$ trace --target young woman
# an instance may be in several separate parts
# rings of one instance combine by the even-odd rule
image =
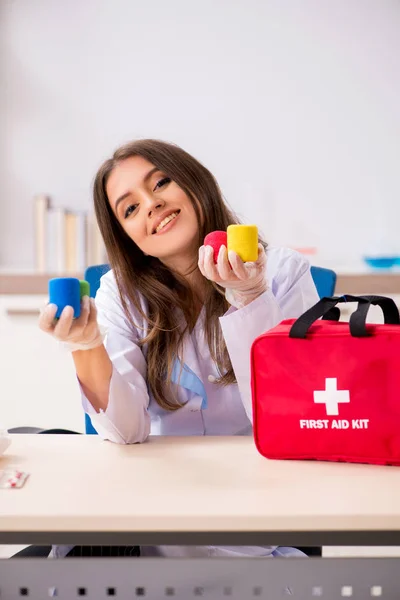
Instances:
[[[177,146],[156,140],[139,140],[121,147],[100,168],[94,181],[94,204],[97,219],[112,268],[102,279],[95,301],[83,298],[81,317],[73,321],[72,307],[66,307],[58,321],[53,320],[58,307],[49,304],[41,316],[40,327],[71,349],[82,394],[83,406],[100,436],[115,443],[125,444],[144,442],[150,433],[164,435],[252,435],[252,421],[249,354],[251,345],[257,336],[278,324],[282,319],[297,317],[319,300],[307,260],[289,249],[271,249],[260,239],[258,261],[244,264],[237,255],[222,247],[215,265],[212,248],[203,246],[205,235],[214,230],[224,230],[238,220],[225,204],[213,175],[194,158]],[[267,556],[302,555],[297,549],[277,547],[163,547],[142,547],[141,555],[186,556]]]

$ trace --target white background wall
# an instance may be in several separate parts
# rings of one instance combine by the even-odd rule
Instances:
[[[381,242],[400,253],[400,8],[399,0],[202,0],[196,3],[189,0],[0,0],[1,133],[0,148],[0,267],[33,267],[32,195],[42,191],[51,194],[55,204],[78,208],[90,207],[90,183],[100,162],[119,144],[136,137],[154,137],[175,141],[204,162],[216,175],[230,204],[248,221],[258,223],[272,242],[294,245],[317,245],[322,255],[351,260]]]

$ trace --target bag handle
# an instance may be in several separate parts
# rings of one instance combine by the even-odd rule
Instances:
[[[299,317],[292,326],[289,335],[292,338],[305,338],[308,330],[315,321],[322,317],[327,319],[331,316],[334,317],[333,320],[338,320],[340,316],[340,311],[335,309],[336,305],[339,303],[354,301],[360,302],[360,297],[346,295],[348,296],[328,297],[324,297]]]
[[[384,316],[384,323],[389,324],[400,325],[400,318],[399,311],[395,303],[391,298],[379,296],[362,296],[368,302],[364,303],[359,303],[357,310],[350,316],[350,332],[353,337],[367,337],[370,335],[366,329],[366,320],[369,309],[371,305],[377,305],[382,309]]]
[[[385,324],[400,324],[400,316],[396,305],[392,299],[386,297],[376,296],[359,296],[346,295],[338,297],[324,297],[295,321],[289,333],[289,337],[294,338],[305,339],[308,331],[312,324],[321,317],[325,320],[329,319],[337,321],[340,316],[340,312],[336,305],[340,303],[355,302],[359,304],[356,312],[352,314],[350,321],[350,333],[356,337],[364,337],[368,335],[366,328],[366,318],[371,304],[379,305],[382,309],[384,316]]]

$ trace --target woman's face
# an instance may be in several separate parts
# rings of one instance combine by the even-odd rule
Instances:
[[[127,234],[144,253],[157,258],[167,265],[179,268],[179,260],[196,259],[198,248],[198,224],[196,214],[191,201],[184,191],[174,182],[147,160],[139,156],[134,156],[121,161],[111,172],[106,186],[106,190],[110,205],[118,220]]]

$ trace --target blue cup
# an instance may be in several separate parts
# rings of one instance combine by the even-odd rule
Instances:
[[[80,291],[81,287],[80,282],[77,278],[55,278],[49,280],[48,290],[49,288],[49,303],[57,305],[57,310],[55,318],[60,318],[63,309],[67,306],[72,306],[74,311],[74,318],[78,318],[80,316],[81,308],[81,304]]]

